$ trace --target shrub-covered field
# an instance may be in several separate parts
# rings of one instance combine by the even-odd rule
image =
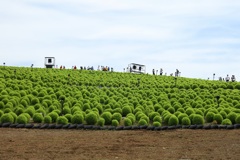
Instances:
[[[183,125],[182,126],[215,124],[222,125],[227,125],[240,124],[240,82],[229,82],[195,79],[179,77],[161,76],[156,76],[145,74],[136,74],[98,71],[80,70],[68,70],[32,68],[6,67],[1,66],[0,69],[0,123],[3,124],[9,122],[13,124],[60,124],[64,125],[71,124],[83,124],[87,126],[93,125],[102,127],[107,126],[112,126],[116,127],[123,126],[154,126],[154,127]]]

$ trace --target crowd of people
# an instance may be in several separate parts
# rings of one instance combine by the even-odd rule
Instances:
[[[171,73],[170,72],[170,76],[176,75],[175,76],[175,77],[179,77],[181,73],[178,69],[176,69],[175,74]],[[155,73],[155,69],[153,69],[152,72],[153,75],[158,75],[158,71],[157,69]],[[163,70],[164,69],[160,68],[159,73],[159,75],[163,75]],[[167,76],[167,73],[165,73],[165,76]]]
[[[231,78],[228,74],[225,79],[221,77],[219,77],[219,81],[224,81],[229,82],[231,80],[233,82],[237,81],[236,80],[236,79],[235,75],[232,75]]]
[[[234,82],[236,81],[236,79],[235,75],[232,75],[231,78],[228,74],[225,78],[219,77],[219,81]],[[98,69],[96,70],[101,71],[109,71],[113,72],[113,68],[108,66],[102,66],[98,65]],[[164,73],[162,68],[161,68],[158,70],[152,69],[152,75],[158,75],[158,71],[159,71],[159,75],[161,76],[163,75],[167,76],[167,73]],[[170,73],[169,76],[181,77],[179,76],[181,76],[181,72],[177,69],[176,69],[175,73]],[[94,70],[94,67],[93,66],[89,67],[81,66],[78,68],[81,70]],[[72,69],[76,70],[78,69],[76,65],[71,67],[73,68]],[[61,65],[59,68],[59,69],[65,69],[65,66]],[[131,67],[129,71],[131,72]],[[57,69],[58,67],[57,65],[56,67]],[[124,67],[124,71],[125,73],[125,69]],[[127,69],[128,71],[128,68]],[[214,75],[215,77],[215,74]],[[208,79],[209,81],[209,78]],[[214,81],[214,78],[213,79]]]

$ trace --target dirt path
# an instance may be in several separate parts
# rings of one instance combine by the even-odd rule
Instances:
[[[132,160],[161,159],[179,159],[183,160],[204,159],[202,160],[210,159],[223,160],[227,159],[238,160],[240,156],[240,130],[185,130],[163,131],[149,131],[145,130],[133,131],[96,131],[74,130],[49,130],[27,129],[22,129],[0,128],[0,159],[3,160],[15,159],[19,160],[26,159],[49,159],[54,160],[65,159],[78,159],[82,160],[87,159],[95,160],[122,159]]]

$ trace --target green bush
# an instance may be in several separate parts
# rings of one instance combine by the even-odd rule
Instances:
[[[15,113],[18,115],[22,114],[23,112],[24,114],[24,109],[20,107],[18,107],[15,109]]]
[[[227,118],[227,113],[226,112],[222,110],[221,112],[220,110],[220,113],[223,118],[223,119]]]
[[[93,112],[91,112],[87,114],[85,119],[87,124],[90,125],[95,125],[97,123],[98,119],[97,115]]]
[[[101,117],[100,117],[97,123],[97,125],[102,126],[106,125],[105,124],[105,119]]]
[[[17,123],[22,124],[27,124],[28,122],[28,121],[27,117],[22,114],[18,116],[16,120]]]
[[[215,114],[213,120],[214,121],[218,122],[217,123],[217,124],[221,124],[223,119],[222,115],[219,113],[220,114]]]
[[[127,126],[131,126],[132,124],[132,122],[130,118],[124,118],[124,125]]]
[[[171,115],[171,116],[168,121],[168,125],[171,126],[178,125],[179,124],[179,120],[178,119],[175,115]]]
[[[154,123],[153,121],[153,126],[156,127],[160,127],[161,125],[161,123],[156,121]]]
[[[118,127],[117,126],[119,125],[119,121],[115,119],[113,119],[112,122],[112,126]]]
[[[25,113],[27,113],[32,117],[35,113],[35,108],[33,107],[28,107],[25,111]]]
[[[9,108],[5,108],[4,111],[4,113],[9,113],[13,111]]]
[[[224,119],[221,124],[224,125],[232,125],[232,123],[230,119]]]
[[[66,114],[64,115],[68,120],[68,122],[71,122],[72,114]]]
[[[13,116],[14,120],[14,124],[16,122],[17,116],[14,112],[8,112]]]
[[[170,114],[165,114],[163,118],[165,124],[168,124],[169,120],[172,115],[173,114],[168,113]]]
[[[122,119],[122,115],[119,113],[117,112],[112,115],[112,120],[117,120],[120,124],[120,122]]]
[[[91,108],[90,104],[87,103],[86,102],[83,106],[82,110],[85,111],[89,109],[91,109]]]
[[[65,125],[68,124],[68,119],[64,116],[59,116],[56,121],[58,123],[56,124],[61,124]]]
[[[71,114],[71,109],[68,107],[64,107],[62,112],[64,115],[69,114]]]
[[[134,114],[130,113],[125,117],[128,118],[132,121],[132,124],[134,124],[136,120],[136,118]]]
[[[52,119],[51,116],[47,115],[43,118],[43,122],[47,124],[48,124],[52,123]]]
[[[153,118],[153,122],[159,122],[161,125],[162,121],[162,118],[160,116],[156,116]]]
[[[0,119],[0,122],[2,123],[11,122],[9,123],[14,123],[14,116],[13,118],[12,114],[8,113],[6,113],[2,115]]]
[[[181,121],[181,124],[184,125],[191,125],[191,119],[190,121],[189,117],[183,117]]]
[[[101,117],[105,119],[105,124],[107,125],[111,125],[112,119],[112,114],[109,112],[103,112],[101,116]]]
[[[28,113],[23,113],[20,115],[24,115],[27,119],[28,123],[30,121],[31,117]]]
[[[74,124],[83,124],[84,120],[84,118],[82,114],[74,114],[71,119],[71,123]]]
[[[131,107],[129,106],[124,106],[122,109],[122,115],[124,118],[127,114],[132,113]]]
[[[167,109],[172,115],[175,111],[175,108],[173,107],[171,107]]]
[[[55,112],[54,111],[48,114],[52,119],[53,124],[54,123],[57,122],[57,118],[60,116]]]
[[[149,114],[149,118],[152,122],[154,118],[155,116],[159,116],[161,115],[157,112],[152,112]]]
[[[198,124],[196,125],[201,124],[203,125],[204,124],[204,120],[203,116],[196,114],[193,115],[192,124]]]
[[[186,112],[185,112],[188,116],[194,113],[195,113],[193,108],[187,108]]]
[[[148,125],[148,122],[144,119],[140,119],[138,123],[139,126]]]
[[[32,118],[33,120],[33,122],[38,123],[42,123],[43,121],[43,115],[40,113],[35,113]]]
[[[182,120],[184,117],[188,117],[189,116],[185,113],[181,113],[179,115],[178,114],[179,124],[182,124]]]
[[[205,117],[207,123],[209,123],[213,122],[214,117],[215,113],[211,112],[208,112]]]
[[[240,124],[240,114],[238,114],[235,120],[236,125],[237,124]]]
[[[40,103],[39,99],[35,97],[35,99],[34,97],[31,101],[31,104],[34,105]]]
[[[140,119],[145,119],[148,124],[150,122],[149,117],[144,114],[143,114]]]
[[[234,123],[235,125],[235,120],[237,116],[237,113],[231,112],[227,115],[227,119],[230,119],[233,125]]]

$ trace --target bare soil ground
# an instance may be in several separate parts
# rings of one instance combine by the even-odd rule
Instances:
[[[57,160],[61,159],[68,160],[74,159],[87,160],[107,160],[118,159],[135,160],[158,159],[165,159],[169,160],[173,159],[182,160],[190,160],[201,159],[205,160],[209,159],[224,160],[229,159],[236,160],[240,159],[240,130],[191,130],[155,131],[140,130],[136,131],[104,131],[100,130],[96,131],[88,130],[51,130],[29,129],[0,128],[0,159],[3,160],[19,160],[46,159]]]

